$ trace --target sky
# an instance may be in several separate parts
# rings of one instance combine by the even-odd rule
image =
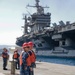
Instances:
[[[26,8],[27,3],[28,4],[33,5],[35,4],[35,0],[0,0],[0,45],[15,45],[16,39],[18,37],[22,35],[23,33],[23,29],[20,27],[24,25],[24,20],[21,18],[23,18],[23,14],[27,14],[29,15],[27,12],[27,11],[31,13],[33,13],[35,10],[35,8]],[[55,23],[59,24],[57,23],[61,20],[65,21],[63,22],[70,21],[71,23],[75,22],[75,0],[40,0],[40,5],[45,6],[49,6],[50,8],[45,9],[45,12],[50,12],[51,14],[51,23],[57,22]]]

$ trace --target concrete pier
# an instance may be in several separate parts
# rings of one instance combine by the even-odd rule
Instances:
[[[58,64],[49,63],[41,62],[37,62],[37,68],[35,70],[35,75],[75,75],[75,66],[71,66]]]
[[[33,75],[75,75],[75,66],[64,65],[60,64],[56,64],[43,62],[36,62],[36,69],[35,67],[34,72],[35,74]],[[11,67],[10,62],[8,62],[8,67],[7,65],[8,70],[3,70],[2,65],[2,58],[0,56],[0,75],[11,75],[11,69],[10,71]],[[14,75],[19,75],[20,74],[18,69],[17,71],[16,69],[16,74]]]

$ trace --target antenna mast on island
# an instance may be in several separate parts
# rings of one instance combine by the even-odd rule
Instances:
[[[39,5],[40,0],[39,2],[39,0],[35,0],[36,3],[35,6],[27,5],[29,7],[36,7],[37,9],[37,14],[44,14],[44,8],[50,8],[46,6],[47,7],[43,7]]]

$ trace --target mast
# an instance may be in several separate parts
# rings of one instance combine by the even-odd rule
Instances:
[[[24,28],[24,34],[25,34],[29,33],[27,31],[27,16],[24,14],[23,14],[24,26],[21,27]]]
[[[39,0],[35,0],[36,3],[35,6],[27,5],[27,7],[35,7],[37,10],[37,14],[42,14],[43,13],[44,15],[44,8],[50,8],[47,6],[44,7],[39,5],[40,0],[39,2]]]
[[[37,9],[37,13],[39,13],[39,6],[40,8],[39,3],[40,1],[39,0],[35,0],[36,2],[35,6]]]

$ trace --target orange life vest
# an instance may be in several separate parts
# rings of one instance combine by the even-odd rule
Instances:
[[[27,66],[30,66],[31,65],[30,56],[28,53],[28,58],[26,60]],[[20,55],[20,66],[21,66],[23,62],[22,59],[22,52]]]
[[[26,59],[27,65],[27,66],[31,66],[31,64],[30,55],[28,53],[28,58]]]
[[[32,63],[34,63],[36,60],[35,54],[32,50],[31,53],[32,51],[32,55],[30,56],[31,62]]]
[[[18,54],[14,54],[13,56],[14,60],[16,58],[18,58]]]
[[[22,59],[22,53],[21,53],[19,58],[20,60],[20,66],[21,66],[23,62]]]

